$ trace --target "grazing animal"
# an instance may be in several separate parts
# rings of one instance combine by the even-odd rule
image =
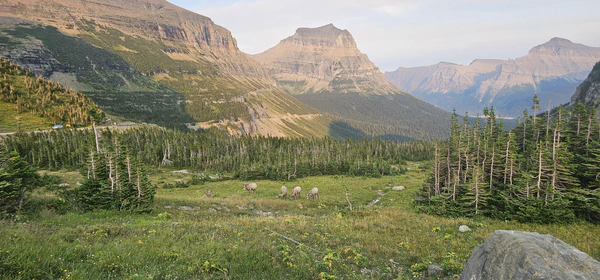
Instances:
[[[210,198],[212,193],[212,190],[208,189],[210,190],[207,190],[207,194],[205,196],[206,198]]]
[[[255,192],[257,188],[257,184],[255,183],[248,183],[250,184],[245,184],[243,185],[244,189],[248,191],[249,193],[250,191]]]
[[[287,190],[286,186],[283,186],[282,185],[281,190],[278,196],[280,198],[285,198],[287,195]]]
[[[300,186],[296,186],[296,187],[292,189],[292,195],[291,193],[290,198],[299,198],[300,196],[301,188]]]
[[[311,189],[307,194],[307,200],[310,199],[320,198],[318,190],[319,189],[315,187]]]

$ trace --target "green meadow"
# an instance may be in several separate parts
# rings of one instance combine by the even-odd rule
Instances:
[[[457,277],[473,249],[495,230],[502,229],[533,231],[552,235],[599,259],[600,253],[600,226],[582,222],[568,225],[543,225],[501,221],[484,218],[456,219],[420,214],[411,204],[428,174],[422,168],[422,162],[410,162],[408,172],[402,175],[377,178],[334,176],[310,177],[290,182],[258,181],[257,193],[249,193],[241,187],[245,182],[211,174],[211,180],[176,189],[177,182],[188,182],[197,171],[179,172],[173,169],[151,169],[151,181],[158,186],[153,210],[149,213],[101,211],[85,213],[61,212],[52,207],[57,199],[50,190],[36,190],[27,208],[32,213],[23,213],[13,221],[0,220],[0,279],[400,279],[427,278],[425,274],[428,264],[437,264],[444,268],[448,278]],[[289,193],[294,186],[303,187],[300,199],[276,198],[282,185],[287,186]],[[76,172],[47,172],[61,177],[62,181],[73,186],[84,179]],[[311,187],[319,187],[320,199],[306,200],[306,194]],[[473,230],[464,233],[458,232],[458,226],[465,224]],[[406,190],[396,191],[389,187],[404,185]],[[213,192],[210,198],[204,196],[210,188]],[[353,210],[349,210],[348,200],[353,204]]]

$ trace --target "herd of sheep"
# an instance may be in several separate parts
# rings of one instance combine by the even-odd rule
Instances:
[[[313,187],[307,194],[307,200],[311,199],[320,198],[319,193],[319,191],[317,187]],[[292,189],[291,195],[290,193],[289,197],[292,198],[296,199],[300,197],[301,187],[297,186]],[[243,188],[249,192],[255,192],[257,189],[257,184],[255,183],[248,183],[250,184],[245,184],[244,183]],[[280,198],[286,198],[288,195],[288,191],[286,187],[287,186],[282,186],[280,192],[278,196]]]

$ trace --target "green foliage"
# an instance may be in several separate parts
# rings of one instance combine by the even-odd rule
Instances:
[[[152,185],[142,163],[129,155],[126,149],[119,147],[110,147],[113,149],[100,153],[91,152],[88,161],[87,168],[82,170],[85,175],[86,179],[81,186],[71,191],[64,192],[62,196],[65,198],[74,198],[74,208],[84,211],[89,211],[103,209],[107,210],[134,211],[150,211],[153,203],[156,187]]]
[[[561,107],[553,111],[537,115],[539,101],[534,95],[531,117],[525,110],[523,121],[511,131],[505,131],[497,120],[493,109],[485,109],[483,123],[479,119],[471,125],[466,117],[460,125],[455,114],[452,119],[452,131],[450,140],[436,143],[432,176],[415,201],[420,209],[429,213],[450,216],[465,216],[484,215],[500,219],[537,223],[571,223],[578,219],[584,219],[596,223],[600,221],[598,197],[600,191],[599,170],[600,156],[600,140],[599,127],[594,108],[587,108],[580,103],[567,111]]]
[[[4,154],[0,153],[0,218],[10,217],[19,212],[28,196],[33,190],[41,185],[41,177],[36,173],[36,169],[19,156],[17,153]]]
[[[50,119],[55,124],[62,124],[74,126],[83,126],[88,125],[95,121],[102,121],[104,117],[102,110],[86,96],[80,93],[64,88],[59,84],[51,81],[47,81],[42,77],[34,78],[32,74],[4,59],[0,58],[0,100],[15,104],[16,110],[20,113],[26,111],[38,116]]]

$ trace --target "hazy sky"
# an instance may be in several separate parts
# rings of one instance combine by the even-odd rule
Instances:
[[[444,61],[466,64],[477,58],[513,59],[527,54],[528,50],[555,37],[560,37],[586,45],[600,47],[600,0],[595,0],[167,0],[174,4],[209,17],[217,24],[229,29],[237,40],[240,50],[252,54],[259,53],[275,45],[281,40],[294,34],[297,27],[317,27],[331,23],[341,29],[347,29],[354,37],[360,50],[384,71],[392,71],[399,67],[429,65]]]

